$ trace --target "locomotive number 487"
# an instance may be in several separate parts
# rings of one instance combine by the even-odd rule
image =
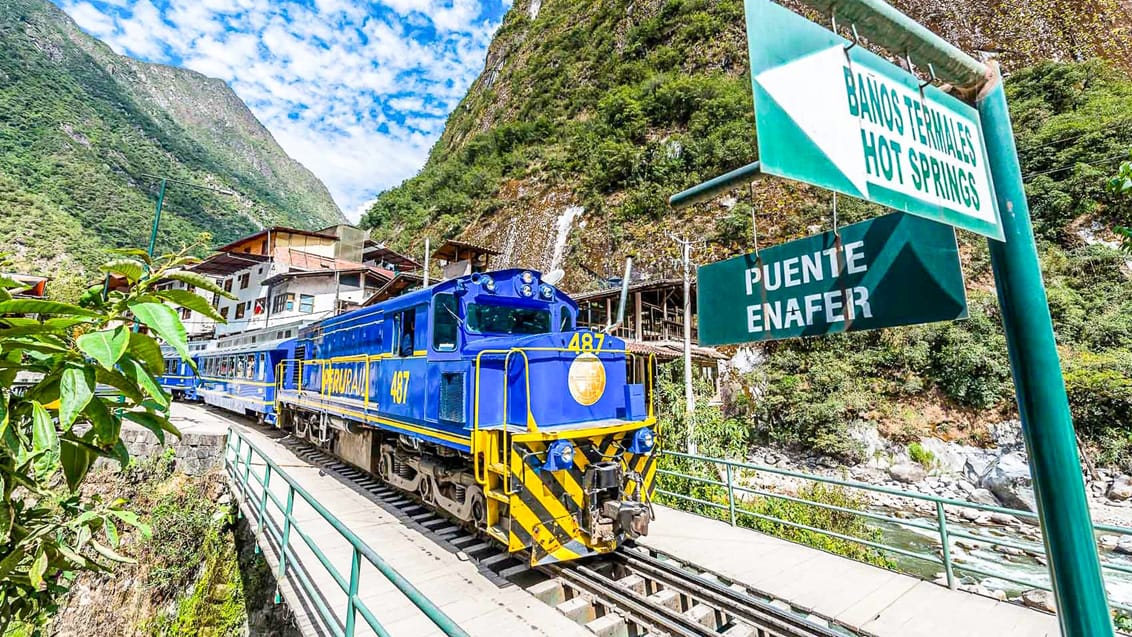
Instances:
[[[576,332],[571,339],[567,347],[568,350],[576,352],[596,352],[600,353],[606,336],[604,333]]]
[[[404,404],[407,399],[410,372],[406,371],[399,371],[394,373],[392,379],[390,393],[394,403],[399,404]]]

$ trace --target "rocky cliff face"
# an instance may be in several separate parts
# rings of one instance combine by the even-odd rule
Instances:
[[[667,208],[668,195],[757,159],[742,0],[517,0],[494,39],[482,74],[458,107],[419,175],[382,195],[364,219],[378,238],[418,251],[425,238],[458,237],[495,246],[504,252],[500,265],[567,269],[566,289],[582,292],[619,273],[625,254],[635,254],[638,277],[678,276],[679,252],[666,232],[698,239],[692,259],[704,264],[753,249],[752,216],[758,221],[758,246],[772,245],[831,227],[830,193],[781,179],[764,179],[708,203],[675,212]],[[1132,284],[1125,256],[1111,248],[1112,225],[1132,226],[1132,199],[1107,192],[1105,184],[1132,147],[1132,88],[1128,5],[1120,0],[893,0],[897,6],[976,56],[998,59],[1009,73],[1007,90],[1075,421],[1102,464],[1132,463],[1127,414],[1132,412],[1132,307]],[[926,436],[988,445],[990,425],[1017,416],[986,242],[962,231],[959,238],[968,289],[970,320],[759,345],[758,364],[729,374],[741,390],[723,415],[754,441],[800,446],[840,461],[863,462],[867,450],[849,435],[856,425],[876,428],[885,439],[903,444]],[[842,197],[838,217],[844,225],[882,214],[876,207]]]
[[[287,155],[226,84],[188,70],[144,63],[119,55],[81,31],[67,15],[46,0],[11,0],[0,5],[0,204],[5,211],[0,237],[18,265],[58,272],[90,265],[100,259],[101,248],[145,245],[156,193],[155,174],[235,193],[230,195],[182,187],[169,188],[158,247],[171,250],[208,231],[220,244],[271,223],[312,229],[345,221],[322,182]]]
[[[453,115],[421,174],[380,198],[364,221],[396,244],[423,243],[423,235],[460,236],[502,247],[505,262],[546,269],[564,260],[574,288],[591,286],[594,277],[578,273],[581,264],[605,276],[616,274],[622,254],[637,253],[644,273],[659,276],[675,266],[677,250],[662,238],[664,231],[686,232],[717,241],[705,248],[713,257],[732,253],[749,235],[749,208],[735,209],[736,197],[676,214],[666,210],[665,197],[679,189],[756,159],[742,0],[666,0],[518,0],[508,14],[489,51],[483,73]],[[976,56],[999,59],[1007,69],[1018,69],[1043,60],[1073,61],[1101,56],[1122,67],[1132,62],[1128,9],[1115,0],[1033,2],[1026,0],[899,0],[894,4]],[[755,187],[762,239],[769,242],[805,233],[809,226],[822,222],[829,196],[797,185],[768,180]]]

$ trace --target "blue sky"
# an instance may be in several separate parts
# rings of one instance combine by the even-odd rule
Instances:
[[[450,113],[483,68],[487,47],[512,0],[55,0],[84,30],[108,43],[116,52],[149,61],[186,67],[227,81],[286,151],[320,177],[344,212],[355,222],[374,196],[418,172]]]

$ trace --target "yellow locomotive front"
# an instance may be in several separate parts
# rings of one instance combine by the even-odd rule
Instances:
[[[545,564],[613,551],[622,541],[646,534],[653,515],[651,504],[657,457],[656,420],[651,401],[651,360],[641,367],[646,377],[636,384],[627,377],[633,357],[623,340],[600,332],[574,329],[567,312],[558,330],[533,334],[467,338],[462,353],[473,365],[472,437],[474,474],[485,495],[486,531],[515,551],[529,550],[532,564]],[[467,288],[470,312],[479,304],[512,305],[503,285],[493,281],[494,291],[489,297],[470,281]],[[546,302],[574,303],[564,295],[547,295]]]

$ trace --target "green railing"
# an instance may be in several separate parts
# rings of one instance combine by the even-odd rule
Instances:
[[[727,498],[722,502],[662,488],[663,479],[658,481],[656,493],[670,499],[699,506],[690,508],[691,512],[716,511],[719,518],[734,526],[744,516],[862,545],[883,553],[891,553],[941,566],[949,587],[955,589],[959,584],[957,572],[1005,581],[1033,589],[1052,590],[1050,584],[1001,573],[992,573],[967,564],[957,563],[952,557],[951,544],[957,537],[996,547],[1010,547],[1034,556],[1045,556],[1044,545],[1016,538],[971,533],[948,522],[947,509],[965,508],[1038,521],[1035,513],[972,502],[956,500],[847,480],[801,473],[771,466],[752,464],[665,450],[664,456],[685,460],[718,479],[685,473],[662,467],[657,472],[662,476],[686,480],[713,488]],[[743,506],[743,495],[775,499],[861,517],[865,519],[928,532],[938,536],[940,554],[913,551],[870,539],[845,534],[750,510]],[[934,509],[934,520],[930,522],[896,517],[873,511],[865,511],[745,486],[740,482],[744,472],[763,472],[853,490],[871,492],[930,503]],[[1107,572],[1132,575],[1132,566],[1102,559],[1102,568]],[[1095,524],[1094,532],[1132,535],[1132,528]],[[1132,616],[1132,606],[1119,603],[1109,603],[1115,609]]]
[[[278,548],[279,561],[276,577],[280,584],[290,573],[314,605],[323,623],[335,636],[354,637],[358,614],[378,636],[387,636],[387,632],[359,595],[362,560],[368,561],[415,606],[445,634],[454,637],[466,637],[466,633],[426,597],[287,474],[260,449],[233,427],[229,432],[225,457],[226,469],[249,510],[253,510],[257,537],[266,535]],[[349,577],[344,577],[326,556],[318,544],[301,526],[293,513],[297,495],[337,532],[337,537],[322,537],[322,542],[343,539],[352,549]],[[300,563],[291,540],[297,534],[346,597],[345,618],[344,624],[329,606],[324,594],[315,584],[306,569],[314,564]],[[273,478],[286,484],[285,499],[272,491]]]

